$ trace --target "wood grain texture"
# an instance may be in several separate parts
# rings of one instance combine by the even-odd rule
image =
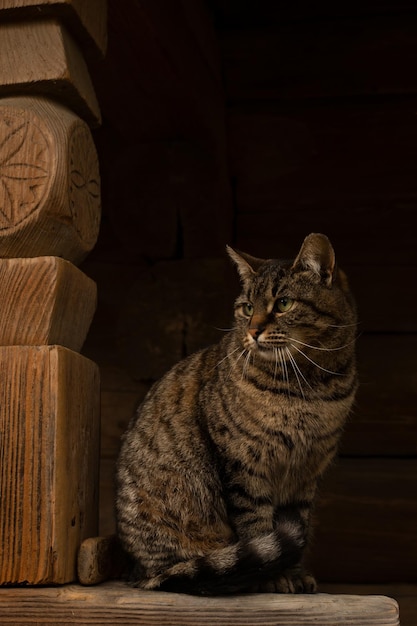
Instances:
[[[200,257],[210,250],[223,251],[223,241],[231,239],[231,228],[229,198],[220,160],[215,157],[205,142],[166,141],[162,142],[143,142],[127,148],[120,153],[110,175],[113,182],[109,207],[109,212],[114,236],[122,242],[131,259],[140,256],[155,259],[175,257],[180,253],[187,257]],[[134,179],[138,183],[133,188],[128,184]]]
[[[105,63],[95,69],[95,83],[101,105],[111,123],[102,128],[102,137],[122,137],[117,150],[110,150],[101,164],[109,188],[108,207],[111,218],[102,225],[115,245],[119,244],[122,257],[128,256],[135,263],[144,258],[158,259],[181,255],[193,258],[223,250],[224,241],[231,241],[233,229],[232,202],[232,188],[228,172],[226,130],[221,68],[215,34],[205,0],[185,0],[141,2],[125,0],[122,5],[118,2],[109,2],[109,45]],[[132,58],[135,77],[132,81]],[[123,101],[123,114],[119,113]]]
[[[344,583],[320,584],[320,591],[324,593],[336,594],[367,595],[385,595],[393,598],[398,602],[399,608],[401,626],[415,626],[417,623],[417,585],[401,583],[397,584],[368,584],[364,585]]]
[[[46,95],[59,100],[69,106],[92,126],[98,126],[101,121],[100,111],[85,61],[77,45],[65,28],[57,21],[52,19],[22,22],[5,22],[0,24],[0,95],[4,97],[19,94],[29,94]]]
[[[238,29],[244,29],[258,27],[269,27],[274,23],[282,23],[288,20],[298,20],[339,18],[343,19],[351,17],[355,18],[386,14],[390,15],[394,12],[402,12],[406,14],[416,8],[412,0],[381,0],[376,3],[372,0],[365,0],[359,3],[355,3],[345,0],[330,5],[324,0],[312,4],[309,0],[300,0],[295,4],[272,3],[268,0],[258,0],[256,6],[249,0],[208,0],[208,4],[213,10],[217,26],[220,31],[231,28]]]
[[[143,400],[152,383],[149,382],[142,382],[134,385],[136,391],[114,390],[103,389],[101,395],[101,453],[104,458],[113,458],[118,452],[120,445],[121,436],[126,429],[129,421],[139,403]],[[106,368],[101,368],[101,376],[105,375]]]
[[[358,330],[362,333],[366,332],[386,334],[411,334],[417,332],[417,300],[414,287],[415,277],[415,268],[412,264],[408,265],[403,265],[381,263],[373,264],[373,255],[369,254],[368,263],[361,265],[344,264],[343,253],[339,255],[340,264],[348,275],[350,285],[355,297],[358,306],[359,322]],[[401,292],[401,306],[384,306],[390,298],[389,294]],[[382,249],[389,244],[381,240]]]
[[[115,506],[115,485],[116,463],[116,457],[111,458],[101,458],[100,463],[100,468],[99,499],[100,503],[99,518],[99,533],[103,536],[111,535],[116,533]]]
[[[67,27],[80,42],[88,56],[93,53],[103,55],[107,44],[107,30],[106,26],[107,6],[106,0],[67,0],[2,0],[0,4],[0,14],[2,19],[24,20],[42,17],[56,17],[64,22]]]
[[[124,571],[118,568],[118,563],[122,561],[122,552],[118,543],[116,535],[109,535],[105,537],[91,537],[83,541],[78,552],[77,570],[78,579],[81,584],[88,586],[95,585],[116,577]]]
[[[0,170],[0,257],[33,257],[47,255],[59,256],[78,264],[94,246],[98,236],[101,212],[99,167],[94,143],[88,126],[73,113],[60,105],[42,98],[23,97],[0,100],[0,148],[2,156],[2,166]]]
[[[193,3],[175,0],[168,5],[164,0],[142,3],[131,0],[124,0],[122,6],[118,0],[111,0],[108,4],[109,45],[104,66],[96,68],[95,81],[101,105],[106,109],[114,127],[125,139],[125,143],[154,140],[158,141],[179,137],[194,141],[207,141],[215,157],[219,159],[226,169],[224,107],[220,61],[215,34],[205,2],[197,0]],[[191,21],[189,4],[196,5],[194,13],[199,12],[204,22],[204,41],[200,24]],[[132,69],[130,63],[135,58],[135,83],[132,85]],[[125,114],[120,116],[120,102],[123,102]],[[114,85],[113,89],[108,89],[109,80]],[[142,95],[132,99],[132,92]]]
[[[334,244],[339,261],[345,266],[375,265],[397,267],[415,265],[417,261],[417,242],[414,224],[417,193],[414,165],[417,159],[417,122],[414,105],[407,102],[400,103],[381,101],[372,106],[359,102],[352,105],[342,101],[337,107],[329,104],[307,109],[301,107],[287,110],[259,105],[253,114],[240,107],[231,110],[230,123],[231,167],[236,183],[236,246],[253,254],[288,258],[299,245],[300,236],[313,232],[325,232]]]
[[[417,19],[414,11],[381,15],[374,8],[374,15],[362,16],[346,16],[342,19],[334,18],[331,12],[319,19],[317,13],[313,29],[310,20],[295,19],[287,22],[279,18],[264,28],[248,27],[226,30],[221,33],[221,47],[227,98],[233,102],[245,100],[284,100],[377,95],[416,93],[416,85],[413,79],[414,57],[416,53]]]
[[[120,310],[120,321],[117,329],[119,337],[118,345],[125,365],[134,380],[157,379],[179,360],[197,350],[219,340],[223,333],[220,329],[228,328],[233,314],[233,301],[238,292],[238,284],[235,270],[226,259],[197,259],[160,263],[142,274],[126,295],[124,308]],[[153,322],[150,326],[148,322],[152,317]],[[143,355],[141,359],[137,358],[139,354]]]
[[[97,517],[98,495],[96,487],[98,471],[99,433],[99,374],[96,364],[73,352],[61,347],[0,347],[0,372],[2,383],[0,394],[0,530],[0,584],[41,584],[70,582],[76,579],[76,560],[78,548],[82,540],[97,533]]]
[[[302,596],[258,594],[218,598],[202,598],[170,593],[146,592],[130,589],[120,583],[108,583],[92,588],[69,586],[59,589],[0,589],[0,624],[12,624],[16,626],[42,625],[51,622],[55,624],[85,626],[92,624],[113,625],[119,622],[126,626],[130,625],[147,626],[163,624],[173,626],[211,624],[228,625],[261,624],[265,626],[316,625],[329,626],[351,626],[356,625],[399,626],[398,606],[395,600],[382,596],[328,595],[324,594]]]
[[[415,495],[417,491],[417,458],[368,458],[342,458],[327,473],[320,490],[320,499],[315,513],[317,522],[311,554],[312,568],[319,581],[363,583],[416,582],[415,562],[417,555],[417,501]]]
[[[342,451],[344,455],[402,457],[408,456],[417,457],[417,390],[416,386],[417,368],[416,356],[417,346],[417,335],[413,333],[386,334],[382,333],[370,333],[359,336],[358,344],[359,388],[354,408],[342,440]],[[377,306],[382,300],[377,298],[377,293],[373,292]]]
[[[69,262],[57,257],[37,257],[28,259],[0,259],[1,304],[0,309],[0,346],[15,345],[49,345],[58,344],[75,351],[80,351],[85,339],[96,308],[96,284]]]

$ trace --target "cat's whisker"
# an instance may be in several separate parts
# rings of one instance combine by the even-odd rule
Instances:
[[[232,360],[231,366],[229,367],[227,376],[227,380],[231,380],[230,379],[232,372],[235,368],[238,362],[245,353],[247,349],[243,349],[235,360]],[[232,355],[235,351],[231,353]]]
[[[285,377],[287,384],[288,395],[290,395],[289,390],[290,383],[289,376],[288,368],[286,359],[285,359],[283,350],[281,348],[280,352],[281,354],[281,358],[285,375]]]
[[[303,398],[305,400],[305,396],[300,377],[298,372],[300,371],[296,362],[287,346],[285,349],[297,380],[300,391]]]
[[[278,349],[279,354],[280,362],[283,375],[283,378],[286,384],[288,397],[290,397],[289,384],[289,377],[287,364],[285,359],[284,356],[282,348]]]
[[[236,330],[236,329],[235,325],[234,327],[228,328],[212,327],[216,330],[223,332],[230,332]]]
[[[248,350],[244,349],[243,349],[237,358],[235,362],[235,366],[237,364],[240,359],[245,353]]]
[[[240,346],[230,352],[224,357],[219,361],[216,364],[210,371],[212,372],[215,369],[222,363],[227,359],[230,357],[240,349]],[[245,351],[244,349],[242,353],[239,357],[240,358]]]
[[[291,353],[289,350],[289,352],[293,365],[297,370],[299,374],[311,390],[313,390],[313,387],[312,387],[303,373],[297,362],[295,358]]]
[[[243,349],[240,353],[238,357],[237,358],[234,363],[234,367],[236,367],[238,362],[247,351],[246,349]],[[230,368],[229,373],[229,378],[232,371],[232,368]]]
[[[274,350],[275,362],[274,370],[274,374],[273,378],[275,384],[276,381],[277,370],[278,364],[278,350],[275,346],[273,349]]]
[[[244,380],[246,376],[248,367],[249,367],[250,361],[250,359],[252,355],[251,351],[247,351],[247,354],[244,361],[242,371],[242,380]]]
[[[316,362],[303,352],[303,351],[293,344],[290,345],[305,358],[315,366],[321,370],[333,375],[343,376],[343,374],[339,372],[335,372],[326,368],[323,367]]]
[[[343,349],[349,346],[355,342],[355,339],[352,339],[351,341],[344,345],[337,347],[333,348],[329,348],[316,346],[303,342],[292,337],[287,338],[292,342],[295,342],[306,347],[317,350],[322,351],[330,352],[334,351],[338,351]]]

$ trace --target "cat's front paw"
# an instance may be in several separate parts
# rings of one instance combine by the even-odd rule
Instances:
[[[293,593],[291,594],[314,593],[317,591],[317,584],[315,578],[309,573],[299,570],[289,570],[275,581],[275,592],[278,593]]]
[[[307,594],[311,594],[317,592],[317,584],[315,578],[310,574],[298,569],[285,571],[287,572],[275,580],[264,583],[259,585],[256,590],[257,592],[268,593]]]

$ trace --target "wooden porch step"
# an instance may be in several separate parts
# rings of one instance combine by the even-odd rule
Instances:
[[[345,626],[360,625],[399,626],[399,612],[397,602],[392,598],[376,595],[369,596],[320,594],[314,595],[295,595],[256,594],[214,598],[203,598],[171,593],[145,592],[129,588],[121,582],[109,582],[93,587],[84,587],[77,585],[50,588],[0,588],[0,625],[17,626],[65,625],[89,626],[93,625],[146,626],[157,625],[174,626],[233,625],[292,626],[298,625]]]

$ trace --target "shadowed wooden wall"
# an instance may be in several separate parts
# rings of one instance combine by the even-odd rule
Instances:
[[[186,353],[217,339],[230,322],[232,303],[239,285],[223,253],[226,242],[259,256],[291,257],[309,231],[322,231],[332,239],[339,261],[350,277],[359,307],[358,349],[361,383],[356,406],[342,444],[341,457],[326,479],[317,513],[317,532],[311,558],[317,578],[330,582],[416,582],[417,530],[417,304],[416,291],[417,239],[415,225],[417,201],[417,10],[408,2],[337,3],[334,8],[297,2],[284,10],[279,3],[226,0],[125,1],[109,0],[109,49],[105,62],[92,64],[104,123],[95,135],[103,181],[103,218],[99,242],[82,269],[98,282],[99,308],[83,353],[100,364],[102,385],[101,533],[113,532],[112,476],[120,437],[135,405],[156,378]]]

